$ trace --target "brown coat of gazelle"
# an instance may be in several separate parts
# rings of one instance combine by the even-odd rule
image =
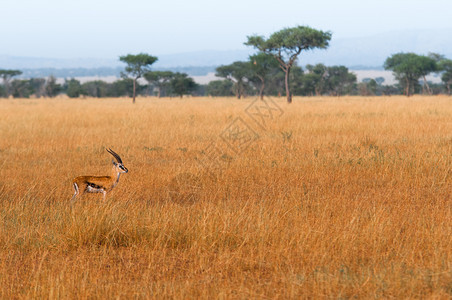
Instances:
[[[75,191],[73,196],[71,200],[71,205],[76,201],[78,196],[87,193],[103,193],[103,200],[105,200],[107,192],[109,192],[118,184],[121,173],[127,173],[128,169],[124,166],[121,159],[119,155],[110,149],[106,149],[117,161],[112,161],[113,165],[111,176],[81,176],[74,178],[72,182]]]

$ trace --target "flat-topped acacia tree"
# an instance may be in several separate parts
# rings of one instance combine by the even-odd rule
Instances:
[[[451,95],[451,89],[450,87],[452,83],[452,60],[448,59],[442,59],[439,63],[439,69],[443,72],[441,76],[441,79],[445,85],[447,89],[448,93],[448,95]]]
[[[14,70],[0,69],[0,77],[3,81],[3,83],[5,87],[6,96],[8,97],[9,95],[10,81],[12,77],[17,76],[22,74],[22,71],[18,70]]]
[[[236,95],[237,98],[240,99],[244,93],[246,81],[249,76],[251,71],[249,62],[236,61],[229,65],[222,65],[216,68],[216,72],[215,76],[224,78],[233,82]]]
[[[395,77],[401,85],[405,87],[405,93],[407,97],[411,96],[414,91],[414,89],[420,78],[425,76],[432,72],[437,71],[437,65],[436,61],[432,58],[426,56],[420,55],[413,53],[405,53],[401,52],[392,55],[385,60],[384,67],[387,70],[392,70]]]
[[[174,73],[174,75],[170,81],[170,85],[172,89],[172,93],[173,92],[178,95],[182,98],[184,94],[188,94],[195,90],[197,86],[196,82],[190,77],[185,73],[181,73],[177,72],[178,73]]]
[[[143,76],[143,74],[150,71],[150,66],[158,60],[158,58],[144,53],[142,53],[135,55],[129,54],[125,56],[119,56],[119,60],[127,64],[125,69],[125,73],[121,73],[121,77],[128,77],[130,76],[133,80],[133,103],[135,103],[136,91],[136,81]]]
[[[290,71],[300,53],[305,50],[310,50],[315,48],[324,49],[328,47],[332,36],[332,33],[328,31],[326,32],[318,30],[305,26],[300,26],[296,27],[283,29],[270,35],[268,39],[258,35],[248,36],[248,40],[244,45],[252,46],[262,52],[273,55],[276,58],[285,74],[285,85],[287,100],[288,104],[292,102],[292,96],[289,87],[289,79]]]
[[[176,74],[170,71],[152,71],[144,74],[143,76],[149,83],[149,84],[157,86],[158,90],[158,98],[162,97],[162,92],[164,92],[170,81],[175,75]]]
[[[251,76],[250,81],[253,82],[258,82],[259,88],[259,98],[263,101],[264,95],[264,91],[266,82],[267,82],[269,77],[280,71],[278,61],[271,55],[261,52],[258,53],[249,57],[251,70],[254,76]]]

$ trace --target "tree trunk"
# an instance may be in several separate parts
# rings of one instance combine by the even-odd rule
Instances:
[[[447,84],[448,95],[450,96],[451,94],[450,84]]]
[[[135,102],[136,88],[136,78],[134,78],[133,83],[133,105]]]
[[[265,85],[264,82],[261,86],[259,94],[260,95],[260,99],[263,100],[264,96],[264,91]]]
[[[410,80],[409,82],[408,78],[406,78],[406,96],[409,97],[410,95]]]
[[[259,92],[259,96],[262,101],[264,97],[265,82],[266,81],[262,78],[260,78],[261,82],[261,86]]]
[[[425,87],[426,85],[427,92],[430,96],[432,93],[428,83],[425,76],[423,76],[424,82]]]
[[[7,78],[3,78],[4,88],[5,88],[6,98],[9,98],[10,93],[10,89],[9,80]]]
[[[285,71],[285,85],[287,100],[288,103],[292,103],[292,96],[290,92],[289,85],[289,80],[290,68],[287,68],[283,71]]]
[[[158,98],[161,98],[161,87],[159,87],[158,90]]]

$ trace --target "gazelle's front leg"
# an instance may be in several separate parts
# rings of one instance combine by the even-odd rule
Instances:
[[[103,200],[105,203],[106,198],[106,194],[107,194],[106,190],[104,190],[102,191],[103,195]]]

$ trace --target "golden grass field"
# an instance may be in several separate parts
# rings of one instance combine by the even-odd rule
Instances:
[[[420,298],[451,299],[452,290],[452,98],[444,96],[414,97],[330,97],[296,98],[290,106],[282,99],[265,99],[270,108],[282,108],[255,120],[265,121],[263,128],[245,111],[249,105],[258,105],[264,113],[265,105],[250,98],[239,100],[231,98],[139,98],[134,106],[129,99],[0,99],[0,298],[147,299],[173,298],[177,299]],[[71,209],[72,178],[81,175],[109,175],[112,157],[104,150],[110,147],[119,153],[129,171],[103,203],[101,194],[90,194],[81,198]]]

